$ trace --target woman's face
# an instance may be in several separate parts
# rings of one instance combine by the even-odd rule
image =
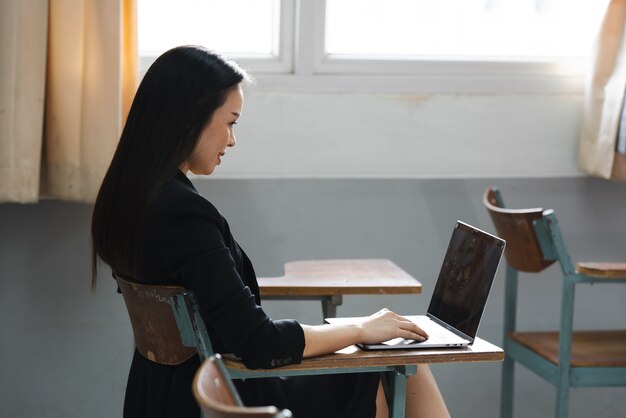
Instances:
[[[235,146],[236,142],[234,131],[234,126],[237,120],[241,116],[243,105],[243,93],[241,87],[237,87],[228,93],[224,105],[215,110],[209,123],[203,130],[199,140],[194,150],[181,169],[185,174],[188,170],[195,174],[209,175],[214,172],[216,166],[221,163],[221,158],[225,156],[226,148]]]

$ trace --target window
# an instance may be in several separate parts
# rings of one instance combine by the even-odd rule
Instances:
[[[589,0],[351,0],[326,0],[325,53],[330,56],[359,57],[374,57],[380,59],[439,59],[443,58],[466,59],[492,59],[583,58],[588,56],[601,13],[606,7],[606,1]]]
[[[277,72],[290,70],[290,64],[281,52],[289,50],[289,44],[281,44],[281,38],[287,39],[287,35],[281,37],[281,31],[288,30],[293,17],[281,16],[281,0],[138,0],[139,54],[144,60],[141,67],[146,67],[161,53],[175,46],[186,44],[202,45],[238,59],[246,65],[258,69]]]
[[[609,0],[300,0],[150,0],[139,0],[139,40],[144,71],[158,54],[175,45],[192,43],[207,45],[236,59],[256,74],[261,88],[326,91],[344,90],[442,92],[500,91],[545,92],[564,92],[581,91],[593,39]]]

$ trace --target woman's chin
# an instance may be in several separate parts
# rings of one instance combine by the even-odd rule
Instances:
[[[215,167],[210,167],[212,168],[202,169],[191,169],[190,171],[195,175],[210,175],[215,171]]]

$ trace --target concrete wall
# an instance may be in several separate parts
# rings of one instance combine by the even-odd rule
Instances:
[[[388,257],[423,282],[424,292],[417,296],[346,297],[338,315],[364,315],[386,306],[406,315],[425,311],[453,225],[458,218],[493,232],[493,228],[480,200],[484,189],[491,184],[500,187],[509,206],[541,206],[555,208],[573,260],[624,260],[626,239],[624,215],[626,185],[588,178],[554,178],[520,179],[493,178],[489,179],[213,179],[195,180],[200,192],[215,203],[229,220],[234,234],[252,259],[259,275],[279,275],[283,262],[299,259]],[[90,292],[88,228],[91,206],[46,200],[37,205],[0,204],[0,329],[0,417],[120,417],[124,390],[133,347],[131,331],[121,296],[116,294],[114,282],[104,269],[96,293]],[[498,417],[500,364],[436,365],[433,369],[454,417]],[[575,323],[578,328],[624,328],[626,286],[581,286],[578,291]],[[526,302],[520,309],[521,327],[549,329],[558,325],[559,267],[553,267],[543,274],[522,281],[521,294]],[[570,417],[620,417],[626,409],[625,389],[621,388],[571,390]],[[516,417],[552,416],[556,392],[550,385],[519,367],[516,382]],[[495,343],[501,342],[503,283],[503,270],[499,271],[478,335]],[[322,321],[320,306],[315,302],[267,302],[263,305],[273,318],[293,317],[311,325]]]

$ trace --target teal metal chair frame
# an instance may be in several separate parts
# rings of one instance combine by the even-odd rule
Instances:
[[[521,344],[509,338],[508,334],[516,330],[518,271],[507,262],[505,292],[504,331],[504,340],[503,347],[506,354],[502,371],[501,418],[512,418],[513,406],[514,362],[518,362],[556,386],[556,418],[563,418],[568,416],[569,387],[626,386],[626,367],[571,367],[571,362],[575,285],[583,283],[626,283],[626,277],[609,279],[582,274],[574,267],[562,237],[554,210],[531,209],[526,211],[539,211],[542,215],[533,221],[534,232],[547,266],[558,260],[562,273],[560,325],[558,356],[558,364],[553,363]],[[487,202],[488,189],[485,195],[485,204],[490,211],[521,213],[525,211],[505,210],[501,194],[495,189],[490,189],[496,202]]]
[[[344,368],[324,368],[303,371],[293,370],[283,370],[279,368],[270,370],[256,370],[248,369],[244,371],[228,369],[228,375],[231,379],[240,378],[279,377],[284,376],[307,375],[336,374],[378,372],[384,373],[383,384],[388,402],[390,418],[404,418],[405,414],[406,392],[407,377],[416,373],[417,365],[407,365],[405,366],[387,366]],[[198,305],[194,294],[190,290],[172,295],[170,301],[180,333],[183,345],[197,349],[202,361],[216,354],[213,350],[205,324],[200,315]],[[237,397],[236,401],[238,406],[242,406],[241,399]]]

